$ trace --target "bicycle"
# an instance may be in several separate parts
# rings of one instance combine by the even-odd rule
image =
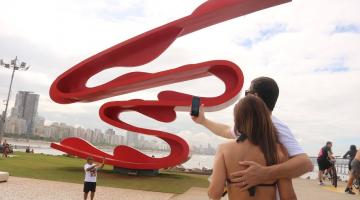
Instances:
[[[335,164],[335,160],[333,161],[329,161],[332,163],[331,167],[328,168],[327,171],[328,178],[331,182],[334,187],[337,188],[337,184],[338,178],[336,169]]]

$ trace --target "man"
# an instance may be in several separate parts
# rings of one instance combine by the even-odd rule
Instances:
[[[6,139],[5,139],[2,145],[3,145],[3,153],[2,157],[8,157],[8,154],[10,150],[10,146],[7,142]]]
[[[351,194],[355,194],[352,190],[352,186],[354,179],[360,179],[360,150],[358,150],[355,156],[355,157],[351,163],[351,171],[350,176],[348,181],[347,186],[345,190],[345,193]]]
[[[256,185],[266,182],[274,181],[274,180],[297,177],[305,173],[313,170],[313,166],[310,160],[298,143],[288,127],[278,119],[272,116],[273,123],[277,129],[280,142],[284,145],[288,152],[290,159],[283,163],[271,166],[262,166],[255,162],[249,161],[240,162],[239,164],[242,165],[249,166],[247,169],[231,174],[231,182],[237,182],[237,185],[243,189],[241,190],[246,190]],[[274,109],[279,93],[279,89],[276,83],[273,79],[266,77],[260,77],[253,80],[251,83],[250,89],[245,92],[245,95],[251,94],[260,97],[265,103],[270,111]],[[234,129],[226,125],[212,121],[204,117],[203,104],[200,108],[200,112],[198,117],[192,117],[195,122],[204,126],[215,134],[227,138],[232,139],[236,138],[236,133],[234,133]]]
[[[105,160],[105,158],[103,158],[103,160],[101,164],[95,164],[93,163],[94,161],[92,157],[88,157],[87,159],[87,163],[84,166],[85,173],[84,186],[83,193],[84,191],[84,200],[87,200],[87,198],[89,191],[91,191],[91,195],[90,196],[91,200],[95,199],[94,198],[95,193],[96,189],[97,174],[97,170],[103,168]]]
[[[330,160],[334,160],[334,157],[332,155],[332,149],[331,151],[332,146],[332,142],[328,141],[325,146],[321,148],[319,153],[318,156],[317,161],[319,168],[318,176],[319,180],[319,185],[324,185],[323,181],[323,177],[324,171],[328,169],[333,165]]]

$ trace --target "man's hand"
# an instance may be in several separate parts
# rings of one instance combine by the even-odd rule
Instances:
[[[199,109],[199,114],[196,118],[196,116],[192,116],[192,120],[196,123],[203,125],[204,125],[206,119],[204,113],[204,104],[201,104],[200,108]]]
[[[246,190],[256,185],[269,181],[268,179],[267,181],[267,168],[255,162],[251,161],[242,161],[244,162],[239,162],[239,164],[244,166],[248,166],[248,168],[244,170],[235,172],[231,174],[230,173],[231,182],[235,183],[236,186],[240,187],[242,191]]]
[[[226,138],[233,139],[235,138],[234,134],[230,131],[231,129],[230,127],[224,124],[218,123],[205,118],[204,111],[204,104],[202,104],[199,109],[199,114],[197,117],[193,116],[192,115],[192,120],[196,123],[201,125],[208,129],[212,132],[217,135]]]
[[[103,168],[105,163],[105,157],[103,157],[101,165],[100,164],[99,168]]]

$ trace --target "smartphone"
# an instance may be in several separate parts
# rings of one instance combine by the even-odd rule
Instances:
[[[192,116],[198,117],[199,116],[200,106],[200,97],[193,96],[192,99],[191,113],[191,117]]]

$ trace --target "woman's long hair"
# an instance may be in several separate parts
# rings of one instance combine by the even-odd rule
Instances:
[[[266,162],[267,166],[273,165],[279,162],[277,149],[276,145],[278,141],[277,135],[277,131],[272,122],[271,118],[271,114],[265,104],[260,98],[253,95],[248,95],[239,101],[234,108],[235,131],[241,134],[240,141],[244,139],[248,139],[252,144],[259,146],[264,155]]]

